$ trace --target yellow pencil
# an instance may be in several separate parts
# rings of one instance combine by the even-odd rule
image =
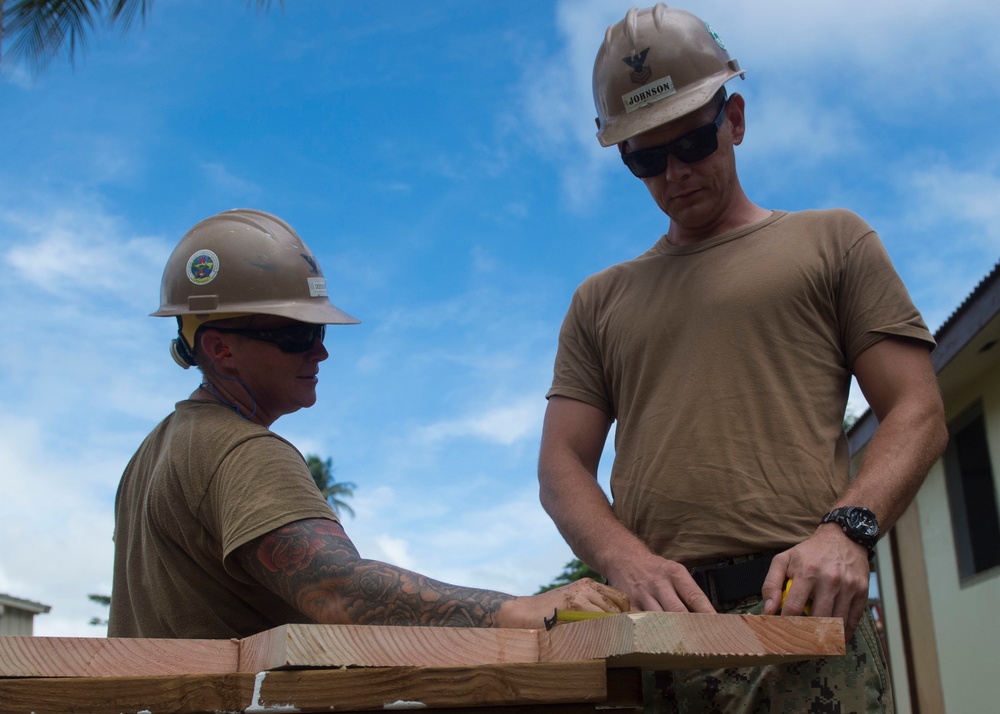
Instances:
[[[781,603],[782,607],[788,594],[792,583],[790,578],[786,583],[782,596]],[[810,615],[810,605],[807,603],[803,609],[805,615]]]

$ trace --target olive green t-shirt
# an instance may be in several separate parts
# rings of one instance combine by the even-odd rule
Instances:
[[[301,454],[290,443],[264,427],[244,420],[222,404],[185,400],[149,434],[127,466],[120,483],[116,500],[115,559],[109,630],[109,637],[241,638],[288,622],[310,622],[303,614],[253,580],[231,555],[240,546],[287,523],[308,518],[338,519],[320,493]]]
[[[617,421],[611,483],[614,510],[619,519],[660,555],[690,565],[753,552],[786,548],[807,538],[849,482],[848,446],[842,426],[854,360],[866,349],[887,336],[917,339],[932,349],[934,342],[874,231],[855,214],[842,210],[774,213],[762,222],[689,247],[674,247],[662,239],[643,255],[589,277],[576,291],[561,330],[552,386],[548,394],[573,398],[597,407]]]

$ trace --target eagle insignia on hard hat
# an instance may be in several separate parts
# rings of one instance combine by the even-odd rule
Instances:
[[[642,85],[650,79],[652,72],[651,68],[645,66],[645,60],[650,48],[648,47],[638,54],[623,58],[621,60],[631,67],[633,71],[629,74],[633,83]]]
[[[316,262],[314,258],[310,255],[304,253],[300,253],[301,257],[306,261],[314,275],[319,275],[319,270]]]

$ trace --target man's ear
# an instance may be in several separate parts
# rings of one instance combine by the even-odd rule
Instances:
[[[734,146],[741,144],[745,135],[746,128],[745,119],[745,101],[741,94],[735,93],[728,100],[726,110],[728,119],[730,123]]]
[[[232,356],[229,342],[227,334],[208,328],[201,331],[199,338],[201,351],[210,361],[219,360]]]

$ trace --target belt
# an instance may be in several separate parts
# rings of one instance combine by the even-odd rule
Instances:
[[[760,599],[764,581],[775,553],[771,552],[741,556],[711,564],[692,567],[689,571],[697,584],[706,594],[717,611],[726,610],[741,605],[741,601],[751,598]]]

